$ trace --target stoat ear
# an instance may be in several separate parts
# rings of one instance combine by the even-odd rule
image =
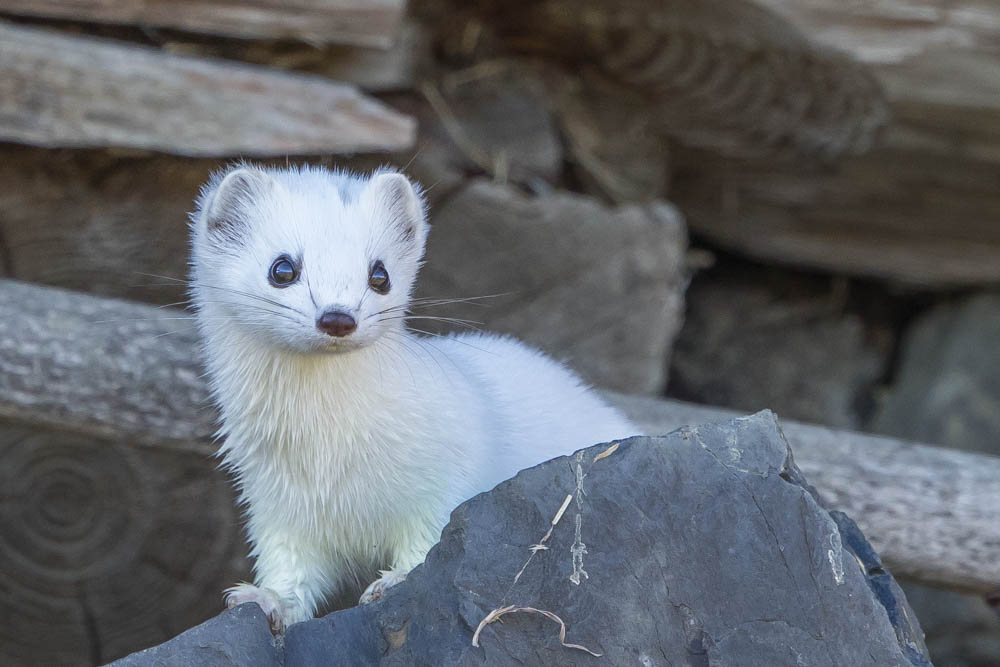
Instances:
[[[422,253],[428,229],[424,202],[412,183],[404,175],[397,173],[387,172],[377,174],[373,177],[369,187],[374,197],[377,214],[397,231],[399,241]]]
[[[273,177],[258,169],[240,166],[229,171],[210,195],[205,205],[204,218],[209,233],[227,241],[240,241],[247,235],[250,215],[256,203],[262,198],[267,196],[275,184]]]

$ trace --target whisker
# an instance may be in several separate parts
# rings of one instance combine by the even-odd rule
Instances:
[[[481,330],[475,325],[484,325],[483,322],[458,318],[454,318],[433,316],[407,315],[399,315],[388,317],[380,318],[378,322],[384,322],[396,320],[424,320],[437,321],[466,327],[477,331]]]
[[[403,311],[413,308],[430,307],[458,303],[466,303],[477,306],[483,306],[486,304],[475,303],[476,301],[512,295],[516,292],[502,293],[470,297],[446,298],[430,297],[426,297],[414,299],[407,303],[389,307],[380,311],[368,315],[365,319],[395,311]]]
[[[417,157],[422,153],[429,144],[431,140],[430,138],[427,138],[418,148],[413,155],[402,168],[401,172],[405,173],[409,168]]]
[[[172,334],[183,333],[183,331],[179,330],[175,330],[177,331],[171,331],[163,332],[154,336],[153,335],[153,339],[158,339]]]
[[[186,317],[166,317],[144,318],[128,318],[93,321],[89,324],[125,323],[130,322],[146,322],[169,321],[183,320],[184,321],[193,321],[199,318],[195,316],[188,316]]]
[[[384,339],[375,340],[377,346],[380,342],[383,346],[382,349],[394,355],[396,359],[402,363],[402,365],[406,370],[410,377],[411,382],[415,387],[417,384],[416,379],[406,358],[399,350],[391,345]],[[411,350],[407,348],[404,341],[385,335],[388,339],[401,345],[413,356],[415,356]]]
[[[418,306],[445,305],[455,303],[469,303],[473,305],[486,305],[473,302],[513,295],[516,292],[506,292],[487,295],[468,297],[442,298],[440,297],[425,297],[411,300],[411,305]]]
[[[180,306],[186,306],[193,305],[192,299],[185,299],[187,300],[156,306],[157,309],[163,309]]]
[[[440,363],[434,356],[436,354],[441,356],[452,365],[459,375],[464,375],[462,368],[455,361],[452,357],[443,350],[436,346],[428,342],[419,339],[406,336],[393,331],[404,340],[416,346],[418,350],[424,353],[432,358],[438,366],[442,373],[454,388],[454,382],[449,374],[444,372],[444,370]]]
[[[219,290],[239,295],[292,311],[304,316],[305,314],[286,304],[258,295],[231,288],[219,286],[201,282],[191,282],[169,276],[139,272],[134,272],[140,275],[157,278],[187,285]]]
[[[409,330],[417,333],[436,338],[448,339],[461,344],[466,345],[482,352],[496,356],[496,353],[490,351],[476,346],[462,340],[457,337],[439,334],[411,327],[409,327]]]
[[[404,311],[409,307],[409,304],[403,304],[401,305],[393,306],[371,314],[365,317],[365,319],[369,319],[376,316],[389,312],[393,312]]]

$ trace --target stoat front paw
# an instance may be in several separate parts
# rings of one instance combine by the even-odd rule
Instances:
[[[368,604],[380,600],[384,595],[387,589],[405,580],[408,572],[406,571],[390,570],[392,571],[383,571],[381,577],[369,585],[362,595],[359,601],[360,604]]]
[[[260,588],[248,583],[240,583],[226,590],[224,596],[225,603],[228,608],[233,608],[241,604],[253,602],[257,603],[268,617],[272,632],[276,634],[282,634],[289,624],[299,621],[291,611],[291,605],[274,591],[267,588]]]

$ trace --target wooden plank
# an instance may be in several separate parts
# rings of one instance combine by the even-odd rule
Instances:
[[[210,451],[213,425],[196,351],[196,337],[191,323],[173,311],[10,281],[0,281],[0,417],[31,424],[58,425],[70,431],[119,439],[156,449]],[[785,421],[785,431],[801,468],[833,508],[844,510],[856,520],[896,574],[937,585],[985,593],[1000,583],[1000,459]],[[729,418],[734,413],[654,399],[612,396],[648,433],[666,432],[681,425]]]
[[[729,249],[772,262],[809,266],[836,273],[847,273],[936,289],[1000,282],[1000,189],[1000,163],[888,145],[864,156],[846,158],[836,165],[793,165],[725,164],[704,156],[675,156],[679,165],[670,195],[695,232]]]
[[[152,274],[183,278],[187,272],[188,242],[187,215],[200,188],[212,172],[226,163],[217,159],[191,159],[162,155],[121,155],[119,150],[51,150],[12,144],[0,151],[0,257],[7,259],[4,277],[160,304],[182,302],[186,299],[185,286],[145,275]]]
[[[185,0],[182,5],[172,0],[0,0],[0,12],[19,15],[102,23],[163,27],[243,38],[294,38],[323,43],[336,43],[387,48],[393,41],[405,8],[405,0],[255,0],[248,2],[229,0]]]
[[[922,286],[946,288],[1000,281],[1000,199],[996,186],[1000,165],[1000,4],[986,0],[861,0],[853,3],[834,0],[755,0],[792,25],[810,41],[841,51],[866,64],[884,89],[893,116],[878,149],[868,155],[848,158],[835,165],[722,164],[699,156],[679,157],[677,172],[682,174],[670,195],[685,212],[693,229],[726,247],[770,261],[780,261],[844,273],[897,280]]]
[[[484,5],[485,22],[496,26],[509,48],[538,53],[572,64],[572,72],[580,77],[596,104],[614,104],[634,93],[641,95],[656,132],[684,144],[738,157],[811,156],[834,157],[868,150],[887,119],[883,94],[866,67],[840,53],[819,47],[781,17],[750,0],[619,0],[547,0],[524,4],[516,12]],[[588,74],[596,68],[606,76],[600,83]],[[462,26],[456,23],[456,43],[467,44],[460,37]]]
[[[882,84],[895,111],[897,131],[908,136],[893,138],[892,144],[907,142],[948,155],[1000,162],[1000,5],[989,0],[873,0],[845,3],[834,0],[755,0],[784,18],[811,40],[846,53],[869,65]]]
[[[210,406],[198,359],[196,334],[188,315],[178,311],[90,296],[5,280],[0,290],[0,416],[31,425],[60,428],[88,436],[207,453],[211,452],[215,416]]]
[[[992,0],[858,0],[846,3],[835,0],[754,0],[757,4],[766,7],[794,24],[811,38],[854,55],[862,61],[877,64],[900,63],[933,50],[950,51],[957,50],[996,51],[1000,28],[1000,7]]]
[[[415,130],[414,121],[359,93],[354,87],[322,78],[221,61],[192,58],[106,40],[72,36],[0,23],[0,139],[50,147],[124,146],[187,155],[282,155],[397,150],[412,144]]]
[[[412,90],[429,65],[432,57],[431,31],[429,27],[411,18],[402,22],[391,48],[385,49],[334,44],[321,45],[316,43],[273,39],[259,40],[244,40],[191,38],[187,35],[159,36],[158,44],[163,50],[181,55],[231,60],[320,76],[355,85],[364,91],[381,93],[404,90]]]

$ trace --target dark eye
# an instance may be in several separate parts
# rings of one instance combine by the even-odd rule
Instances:
[[[389,277],[384,265],[381,261],[377,261],[372,267],[369,279],[369,286],[375,291],[381,294],[385,294],[389,292],[390,288],[390,284]]]
[[[298,277],[298,270],[290,258],[286,256],[281,256],[272,263],[269,273],[269,279],[272,285],[279,287],[286,287],[295,282]]]

